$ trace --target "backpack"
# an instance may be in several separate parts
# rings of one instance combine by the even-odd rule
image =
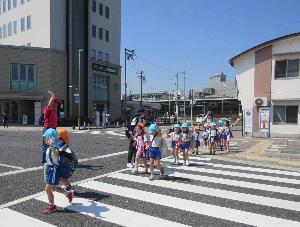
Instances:
[[[65,144],[59,149],[60,155],[60,162],[65,165],[69,167],[74,171],[77,168],[78,164],[78,160],[76,156],[74,151],[72,150],[71,149],[69,145]]]

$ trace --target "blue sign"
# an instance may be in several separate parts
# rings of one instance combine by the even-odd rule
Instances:
[[[78,94],[74,94],[74,99],[75,103],[79,103],[80,101],[80,95]]]

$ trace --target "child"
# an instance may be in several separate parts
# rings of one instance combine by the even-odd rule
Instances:
[[[164,150],[167,146],[166,142],[165,141],[162,137],[162,135],[156,124],[151,124],[148,129],[148,133],[150,134],[149,154],[150,160],[150,175],[149,180],[154,180],[154,161],[156,161],[156,166],[160,171],[161,176],[164,176],[164,169],[161,165],[161,153],[163,148]]]
[[[174,127],[174,131],[168,134],[168,135],[166,136],[171,137],[171,154],[173,155],[174,159],[174,164],[178,165],[179,163],[179,150],[181,145],[181,141],[182,135],[180,130],[180,126],[179,124],[175,124]]]
[[[181,149],[183,153],[184,162],[183,165],[189,165],[189,153],[188,153],[190,148],[191,142],[191,140],[192,134],[190,133],[188,123],[183,123],[181,127],[182,129],[182,137],[181,141],[182,141],[181,145]]]
[[[215,155],[216,148],[217,132],[216,125],[213,121],[211,124],[211,127],[209,133],[209,143],[210,143],[209,145],[210,155],[213,154]]]
[[[193,134],[195,142],[196,153],[197,156],[198,154],[198,150],[200,146],[200,126],[197,125],[194,129]],[[193,155],[195,152],[194,150],[192,153]]]
[[[60,193],[64,193],[68,198],[70,203],[71,201],[72,203],[73,196],[73,192],[71,191],[67,191],[62,188],[58,186],[61,177],[59,171],[58,172],[59,164],[59,153],[58,148],[59,150],[60,145],[57,139],[58,135],[56,130],[54,129],[47,129],[43,135],[45,141],[49,146],[49,147],[46,151],[45,157],[46,161],[44,164],[44,180],[46,184],[45,190],[47,194],[49,203],[47,207],[43,211],[44,214],[48,214],[52,213],[56,210],[56,206],[54,204],[54,198],[53,191],[59,192]]]
[[[67,130],[62,128],[58,128],[57,130],[58,134],[58,141],[60,142],[61,146],[59,149],[59,155],[60,161],[59,168],[59,172],[61,176],[61,184],[65,186],[67,191],[73,191],[72,193],[74,193],[74,191],[69,181],[68,180],[72,175],[74,172],[78,164],[78,161],[74,151],[71,150],[70,146],[70,142]]]
[[[218,120],[218,126],[219,142],[220,150],[223,151],[224,143],[225,139],[224,124],[223,120]]]
[[[145,148],[144,137],[144,125],[143,123],[139,123],[136,127],[135,130],[136,134],[135,135],[136,147],[137,153],[136,151],[135,163],[135,167],[132,172],[133,174],[137,174],[138,172],[139,160],[142,156],[144,160],[145,173],[148,173],[147,162],[146,156],[145,158],[144,155]]]
[[[225,142],[225,151],[229,153],[230,153],[229,147],[230,139],[234,137],[233,136],[232,133],[230,129],[229,123],[227,120],[225,123],[224,129],[225,139],[226,137]]]
[[[209,145],[208,142],[208,135],[209,137],[208,129],[208,125],[206,122],[204,125],[204,130],[202,134],[202,138],[204,142],[204,148],[208,149],[209,148],[208,145]]]

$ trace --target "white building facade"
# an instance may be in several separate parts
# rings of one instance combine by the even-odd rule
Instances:
[[[253,109],[253,135],[260,135],[259,108],[270,107],[270,136],[285,136],[300,137],[300,33],[295,33],[289,35],[277,38],[259,45],[244,52],[236,56],[230,60],[230,64],[235,68],[236,74],[236,78],[238,89],[238,97],[241,101],[243,109]],[[259,99],[260,103],[256,100]]]

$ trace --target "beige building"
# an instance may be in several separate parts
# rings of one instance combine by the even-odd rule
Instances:
[[[238,93],[238,97],[241,101],[243,109],[248,111],[248,116],[253,110],[252,126],[246,127],[253,131],[253,135],[260,135],[263,128],[269,131],[271,136],[291,136],[300,137],[300,45],[300,32],[288,35],[284,36],[265,42],[245,51],[230,59],[230,64],[235,68]],[[269,114],[269,118],[265,119]],[[259,115],[260,110],[262,114]]]

